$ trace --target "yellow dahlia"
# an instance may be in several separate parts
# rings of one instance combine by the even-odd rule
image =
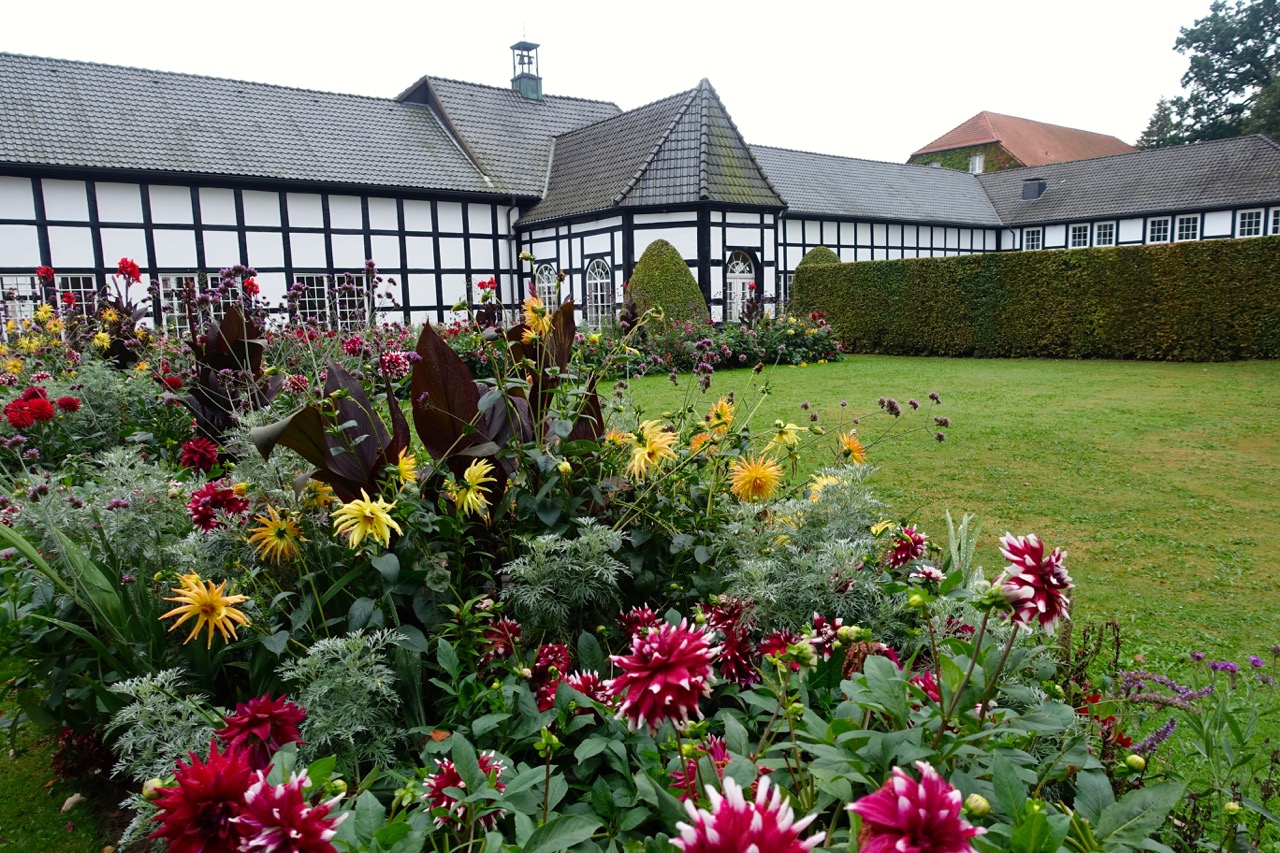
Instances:
[[[628,476],[635,480],[644,480],[664,459],[675,459],[676,455],[673,446],[677,437],[675,433],[663,429],[658,420],[650,420],[641,424],[637,443],[632,452],[631,458],[626,469]]]
[[[14,358],[7,361],[4,366],[5,371],[10,374],[16,375],[21,373],[24,367],[23,363],[20,359]]]
[[[722,437],[727,433],[733,421],[735,410],[734,404],[722,396],[713,406],[707,420],[708,428],[713,436]]]
[[[101,313],[101,318],[104,322],[111,323],[119,321],[120,316],[117,310],[113,308],[106,308]]]
[[[605,442],[619,447],[623,446],[634,445],[636,442],[636,437],[631,433],[618,430],[615,428],[610,428],[604,436]]]
[[[856,436],[854,429],[846,433],[841,433],[836,436],[843,449],[844,454],[856,464],[862,465],[866,460],[866,453],[864,448]]]
[[[34,311],[34,318],[43,324],[53,318],[54,314],[54,309],[49,303],[42,303]]]
[[[731,472],[731,492],[741,500],[748,501],[769,500],[782,477],[781,467],[775,461],[767,457],[762,456],[753,458],[745,457],[738,459]]]
[[[249,625],[249,618],[232,606],[249,600],[247,596],[239,595],[228,596],[224,594],[226,581],[216,586],[210,581],[203,581],[196,573],[180,576],[181,587],[171,589],[177,597],[165,597],[166,601],[176,602],[181,605],[162,615],[161,619],[180,617],[169,629],[171,631],[193,616],[196,620],[191,632],[183,642],[184,645],[199,634],[202,629],[207,627],[208,634],[207,647],[211,647],[215,629],[221,634],[224,642],[237,638],[236,624]]]
[[[705,447],[707,448],[709,453],[715,450],[715,445],[707,445],[711,438],[710,434],[706,432],[700,432],[691,438],[689,444],[690,451],[696,454]]]
[[[471,463],[462,475],[462,482],[456,487],[453,497],[457,509],[463,516],[472,515],[487,517],[489,504],[488,490],[484,485],[496,482],[496,478],[490,476],[494,470],[494,466],[486,460],[478,459]]]
[[[552,325],[550,312],[539,297],[531,294],[523,303],[523,319],[527,328],[523,336],[523,340],[526,344],[531,342],[534,338],[547,335],[551,330]]]
[[[376,501],[370,499],[367,493],[361,489],[362,498],[353,500],[330,514],[336,519],[335,534],[348,536],[348,546],[356,549],[365,538],[371,538],[382,542],[384,546],[389,545],[392,530],[402,534],[402,530],[391,516],[389,511],[395,508],[395,502],[389,504],[380,498]]]
[[[337,499],[335,494],[330,484],[312,478],[307,481],[301,493],[301,505],[304,510],[327,510],[327,507]]]
[[[819,474],[814,476],[810,484],[810,500],[816,502],[820,500],[823,491],[827,486],[836,485],[841,482],[840,478],[829,474]]]
[[[93,337],[92,341],[93,345],[99,349],[107,349],[111,344],[111,336],[105,332],[98,332]]]
[[[891,530],[895,525],[893,521],[889,520],[882,520],[870,528],[870,531],[873,536],[878,536],[888,530]]]
[[[299,542],[306,541],[293,514],[287,514],[282,517],[273,506],[267,505],[267,515],[258,515],[255,519],[260,525],[252,529],[247,541],[254,546],[260,559],[272,562],[278,565],[299,555]]]
[[[55,318],[48,320],[45,324],[45,330],[51,334],[57,334],[61,332],[63,328],[62,320]]]
[[[769,450],[777,450],[788,453],[798,446],[800,427],[791,423],[784,423],[780,420],[775,422],[775,428],[769,443]]]
[[[417,461],[415,455],[407,453],[407,450],[402,450],[399,455],[395,466],[397,470],[397,475],[402,486],[406,486],[416,482],[418,471]]]

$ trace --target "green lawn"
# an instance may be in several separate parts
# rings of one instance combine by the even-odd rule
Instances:
[[[1200,364],[945,359],[855,356],[834,364],[775,369],[768,377],[772,390],[753,422],[762,428],[777,418],[807,424],[806,399],[828,428],[854,415],[875,412],[880,395],[898,399],[914,423],[907,399],[918,398],[929,412],[953,420],[944,444],[923,431],[871,446],[878,490],[900,517],[912,514],[937,540],[945,540],[944,512],[976,514],[983,524],[981,559],[990,572],[1001,565],[995,543],[1002,532],[1037,533],[1046,543],[1069,550],[1067,564],[1076,582],[1076,620],[1116,617],[1124,627],[1129,652],[1152,654],[1171,662],[1192,648],[1223,656],[1258,653],[1280,642],[1280,442],[1276,429],[1276,395],[1280,390],[1280,362]],[[636,402],[652,413],[681,405],[688,380],[678,390],[663,376],[632,382]],[[745,403],[752,377],[746,370],[717,373],[708,398],[735,388]],[[863,419],[858,436],[870,444],[889,421],[879,415]],[[942,406],[928,404],[929,391],[941,394]]]

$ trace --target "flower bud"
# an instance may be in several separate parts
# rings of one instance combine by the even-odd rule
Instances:
[[[167,787],[164,780],[157,777],[153,777],[145,782],[142,788],[142,794],[143,798],[149,801],[153,801],[157,799],[163,789]]]
[[[915,609],[923,609],[927,604],[927,600],[924,595],[917,593],[909,596],[907,600],[908,607]]]
[[[1223,809],[1226,813],[1233,815],[1239,813],[1242,807],[1240,803],[1236,801],[1230,801],[1224,804]]]
[[[1137,772],[1142,772],[1146,767],[1147,762],[1143,756],[1136,754],[1131,754],[1125,758],[1125,765],[1131,770]]]
[[[979,818],[985,816],[991,812],[991,804],[986,798],[976,792],[968,796],[964,802],[964,810],[968,815]]]
[[[329,782],[326,787],[328,789],[336,794],[343,794],[347,793],[348,787],[346,781],[340,777]]]
[[[557,469],[561,475],[567,477],[572,473],[572,465],[566,460],[560,460],[557,465]]]

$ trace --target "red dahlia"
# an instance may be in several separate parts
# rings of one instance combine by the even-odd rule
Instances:
[[[554,705],[556,692],[560,683],[568,673],[570,666],[570,654],[566,644],[544,644],[539,649],[535,664],[532,670],[533,685],[536,693],[539,710],[546,711]]]
[[[1010,563],[1004,575],[995,582],[1000,585],[1005,598],[1014,609],[1012,619],[1016,624],[1029,627],[1036,621],[1050,633],[1059,618],[1066,614],[1071,601],[1063,592],[1075,587],[1063,564],[1067,553],[1055,548],[1046,558],[1043,543],[1033,534],[1023,537],[1015,537],[1007,533],[1000,541],[1002,554]]]
[[[167,840],[167,853],[220,853],[237,850],[239,834],[234,823],[253,778],[246,756],[234,750],[220,754],[215,743],[211,743],[208,760],[203,763],[194,753],[190,753],[190,765],[178,760],[175,777],[176,787],[162,788],[155,802],[159,812],[153,819],[161,825],[148,838]]]
[[[59,410],[70,413],[78,411],[81,407],[82,401],[75,397],[65,396],[57,399],[56,404]]]
[[[27,409],[31,416],[36,421],[46,422],[53,420],[56,414],[53,404],[43,397],[37,397],[26,402]]]
[[[656,628],[659,621],[656,613],[646,606],[631,609],[626,613],[620,615],[619,623],[628,636],[634,637],[639,633],[645,633],[651,628]]]
[[[28,428],[34,424],[35,419],[27,402],[22,400],[15,400],[5,405],[4,410],[5,417],[10,426],[19,430]]]
[[[918,760],[916,764],[921,780],[917,782],[899,767],[893,768],[892,775],[882,788],[847,807],[849,811],[859,814],[863,821],[858,840],[860,853],[900,853],[905,850],[914,853],[974,853],[969,838],[985,833],[985,829],[971,826],[961,815],[962,801],[960,792],[939,776],[930,764]]]
[[[435,821],[437,828],[449,825],[465,825],[473,819],[471,810],[485,807],[479,804],[463,803],[447,792],[450,787],[466,791],[466,784],[450,759],[437,760],[438,771],[427,777],[424,784],[426,789],[423,798],[433,810],[444,809],[447,813],[436,815]],[[477,757],[479,767],[493,787],[501,793],[506,787],[500,779],[506,765],[491,752],[480,753]],[[494,828],[503,811],[499,809],[478,815],[478,824],[486,830]]]
[[[306,718],[305,710],[282,695],[276,700],[268,694],[237,705],[234,713],[225,719],[226,726],[215,733],[229,749],[246,753],[253,768],[259,770],[267,767],[273,754],[287,743],[303,743],[298,727]]]
[[[201,436],[182,444],[179,463],[184,468],[191,470],[209,471],[218,460],[218,453],[217,446],[208,438]]]
[[[132,259],[126,258],[121,258],[118,265],[117,274],[126,279],[127,282],[134,283],[140,281],[140,270],[138,266]]]
[[[504,616],[483,629],[484,654],[481,659],[482,666],[495,660],[506,659],[512,656],[522,634],[522,627],[518,622]]]
[[[576,691],[596,701],[606,705],[611,704],[611,698],[606,687],[606,682],[601,679],[595,670],[586,670],[572,673],[566,677],[565,681]]]
[[[54,279],[55,275],[55,271],[52,267],[46,266],[39,266],[36,270],[36,277],[43,283],[51,283]]]
[[[646,728],[654,734],[664,722],[682,723],[689,719],[690,713],[700,716],[699,699],[711,694],[712,665],[721,648],[711,646],[706,631],[690,629],[685,619],[677,627],[663,621],[654,631],[632,637],[631,654],[612,656],[612,661],[623,673],[606,684],[611,696],[622,698],[618,715],[633,729]]]
[[[310,783],[305,774],[295,773],[285,784],[271,785],[266,783],[267,769],[257,771],[256,779],[244,793],[244,802],[239,814],[233,820],[242,838],[237,849],[243,853],[336,853],[331,841],[347,813],[331,819],[328,815],[341,799],[341,795],[312,807],[303,791]]]
[[[771,787],[768,777],[760,778],[754,801],[747,801],[739,784],[731,777],[723,779],[724,795],[708,785],[707,790],[711,806],[710,810],[695,808],[692,802],[686,801],[685,806],[692,823],[679,822],[680,837],[671,842],[685,853],[806,853],[819,845],[826,837],[823,831],[801,841],[800,834],[814,819],[814,814],[795,822],[791,805],[783,802],[780,789]]]
[[[923,557],[926,552],[926,536],[912,527],[904,527],[895,533],[892,548],[886,556],[886,560],[891,568],[897,569],[916,559]]]
[[[193,493],[187,505],[188,512],[194,524],[204,531],[209,531],[226,525],[218,518],[218,514],[231,515],[241,515],[249,511],[249,501],[239,495],[231,488],[225,485],[225,481],[212,481],[203,485]]]

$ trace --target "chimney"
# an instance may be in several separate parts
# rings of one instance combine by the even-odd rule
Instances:
[[[542,90],[542,80],[539,75],[537,54],[538,44],[525,41],[521,41],[511,46],[513,57],[513,68],[512,89],[521,95],[524,100],[541,101],[543,97]]]
[[[1030,201],[1039,199],[1047,189],[1047,181],[1042,178],[1026,178],[1023,182],[1021,199]]]

